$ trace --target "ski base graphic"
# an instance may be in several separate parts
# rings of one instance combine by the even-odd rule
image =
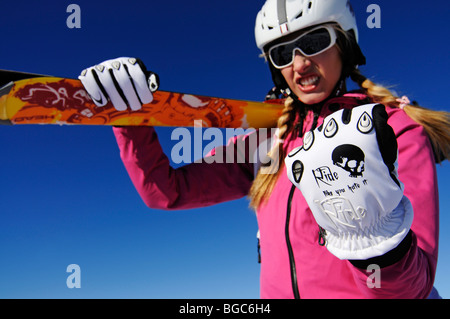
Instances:
[[[24,78],[28,74],[12,71],[0,71],[3,83],[8,79],[14,80],[0,89],[0,124],[48,124],[71,125],[101,125],[124,126],[159,126],[190,127],[194,126],[194,121],[201,121],[203,127],[234,128],[270,128],[275,127],[284,105],[280,102],[276,104],[210,97],[172,92],[158,91],[154,93],[154,102],[143,105],[142,109],[137,111],[117,111],[110,103],[102,107],[97,107],[90,98],[79,80],[45,76],[30,74],[30,78]]]

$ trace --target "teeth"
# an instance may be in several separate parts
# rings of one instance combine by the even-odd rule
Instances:
[[[300,84],[303,86],[308,86],[316,83],[319,79],[319,77],[317,76],[311,76],[309,77],[300,79]]]

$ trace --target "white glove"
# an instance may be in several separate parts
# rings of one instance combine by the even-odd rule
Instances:
[[[293,150],[285,159],[289,179],[301,191],[311,210],[317,223],[326,231],[325,239],[328,250],[340,259],[363,260],[382,255],[396,247],[408,233],[413,219],[413,211],[410,202],[403,194],[403,186],[397,177],[397,144],[394,132],[387,122],[387,114],[382,104],[368,104],[348,110],[341,110],[332,114],[325,118],[322,126],[304,136],[303,145]]]
[[[93,101],[98,106],[102,106],[106,105],[109,99],[118,111],[123,111],[129,108],[134,111],[141,109],[142,105],[153,102],[153,94],[159,87],[159,77],[154,73],[147,71],[143,63],[139,59],[133,58],[123,57],[105,61],[95,66],[83,70],[78,78],[80,80]]]

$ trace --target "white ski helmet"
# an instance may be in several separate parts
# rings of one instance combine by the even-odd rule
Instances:
[[[352,8],[349,0],[267,0],[256,17],[255,30],[255,37],[258,48],[264,51],[266,45],[278,39],[287,35],[309,27],[321,24],[333,22],[337,23],[344,31],[353,31],[355,39],[358,41],[358,31],[354,12]]]
[[[347,33],[348,37],[342,37],[339,32],[337,42],[340,46],[343,53],[343,69],[341,77],[344,79],[349,76],[353,69],[365,64],[366,60],[358,44],[358,32],[355,15],[349,0],[267,0],[257,15],[255,26],[255,37],[257,46],[263,53],[270,48],[270,44],[279,39],[288,35],[307,28],[326,23],[335,23],[339,25],[341,29]],[[270,62],[269,66],[276,89],[281,90],[287,90],[288,86],[280,70],[275,68]]]

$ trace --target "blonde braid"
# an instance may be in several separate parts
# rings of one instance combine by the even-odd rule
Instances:
[[[450,113],[443,111],[435,111],[416,105],[408,104],[402,108],[409,117],[424,128],[427,133],[434,148],[436,154],[442,153],[443,159],[450,159]],[[364,76],[357,70],[355,69],[350,76],[353,81],[358,84],[375,103],[380,103],[392,107],[400,107],[400,103],[396,100],[400,99],[393,95],[391,91],[380,85],[375,84]]]
[[[293,129],[293,124],[295,117],[296,111],[294,107],[294,101],[292,98],[288,97],[281,115],[278,120],[277,124],[278,128],[278,140],[267,156],[271,159],[270,163],[274,166],[268,169],[260,170],[254,180],[249,193],[250,203],[250,207],[256,211],[259,206],[270,196],[281,172],[284,165],[284,159],[286,155],[286,151],[284,148],[281,140],[284,140]]]

